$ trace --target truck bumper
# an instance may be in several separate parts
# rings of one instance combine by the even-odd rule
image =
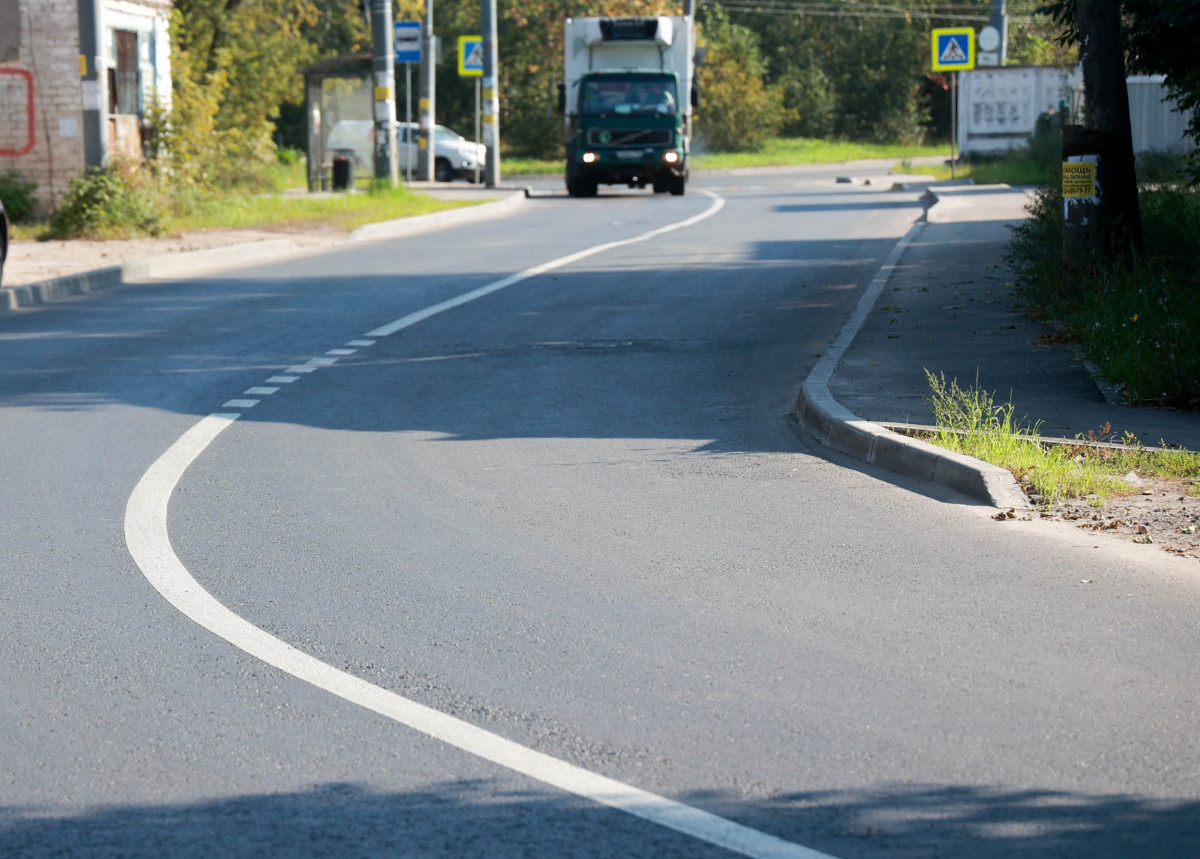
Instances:
[[[667,153],[659,151],[643,153],[640,158],[622,157],[606,153],[584,153],[575,163],[568,166],[568,171],[602,184],[614,185],[623,184],[632,187],[642,187],[674,178],[688,178],[688,169],[686,161],[678,152],[670,152],[678,160],[670,161],[666,160]],[[590,154],[595,155],[595,160],[588,162],[585,157]]]

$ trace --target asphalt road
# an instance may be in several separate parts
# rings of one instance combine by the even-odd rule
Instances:
[[[921,212],[915,194],[833,184],[831,170],[704,177],[682,198],[611,192],[595,200],[535,199],[507,219],[180,282],[150,284],[0,319],[0,854],[18,856],[786,856],[788,842],[835,856],[1184,856],[1200,852],[1196,581],[1165,560],[1096,548],[1061,525],[991,522],[985,510],[815,448],[788,416],[798,387],[891,247]],[[203,443],[168,460],[196,426],[212,430]],[[441,304],[489,286],[503,287],[451,307]],[[555,260],[553,269],[509,282],[510,276]],[[637,242],[625,241],[695,218],[692,224]],[[162,541],[152,512],[169,501]]]

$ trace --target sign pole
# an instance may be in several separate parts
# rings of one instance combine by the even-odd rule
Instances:
[[[394,31],[391,0],[371,0],[372,52],[372,66],[374,77],[375,178],[386,182],[393,188],[398,184],[395,115]]]
[[[957,137],[957,76],[959,71],[972,69],[976,66],[975,33],[972,27],[934,28],[931,33],[932,60],[930,68],[934,71],[948,72],[950,76],[951,124],[950,159],[951,177],[956,179]]]
[[[434,0],[426,0],[423,49],[421,62],[420,87],[418,106],[420,128],[418,134],[418,152],[419,158],[418,175],[421,180],[429,182],[434,181],[435,163],[433,146],[436,110],[435,55],[433,10]]]
[[[424,41],[422,37],[422,25],[420,21],[395,22],[395,62],[404,64],[406,84],[404,154],[406,181],[411,185],[413,177],[413,164],[416,154],[414,143],[416,138],[412,124],[412,87],[411,74],[413,64],[423,63],[424,53]]]
[[[478,145],[480,141],[481,107],[481,78],[475,78],[475,131],[474,142]],[[475,159],[475,184],[479,185],[480,179],[480,166],[478,158]]]
[[[955,166],[956,166],[957,106],[956,87],[957,71],[950,72],[951,78],[951,126],[950,157],[951,175],[953,181],[956,177]]]
[[[496,188],[500,183],[500,144],[498,92],[499,76],[497,11],[497,0],[481,0],[481,13],[483,44],[483,136],[486,149],[486,183],[489,188]]]
[[[414,154],[411,149],[413,134],[411,110],[411,63],[405,63],[406,78],[405,145],[406,183],[411,185],[412,177]]]

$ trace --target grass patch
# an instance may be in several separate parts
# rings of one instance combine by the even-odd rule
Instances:
[[[17,240],[66,238],[117,239],[155,236],[210,229],[229,229],[330,227],[347,232],[366,224],[415,216],[484,202],[480,201],[440,201],[401,186],[397,189],[372,187],[352,194],[320,195],[268,193],[222,193],[191,190],[175,191],[156,185],[140,174],[130,179],[108,174],[80,181],[78,194],[69,195],[50,221],[15,225],[11,236]],[[272,174],[273,183],[284,188],[297,179],[304,183],[303,166],[283,165]]]
[[[893,173],[922,174],[934,176],[939,181],[969,178],[979,185],[1004,184],[1015,186],[1041,185],[1047,181],[1045,165],[1026,155],[1017,155],[1012,157],[985,161],[967,161],[957,164],[952,175],[950,167],[943,164],[914,167],[904,160],[893,168]]]
[[[727,169],[751,167],[792,166],[837,163],[856,160],[897,159],[947,155],[945,147],[885,145],[866,144],[801,138],[774,138],[769,140],[761,150],[752,152],[718,153],[693,152],[691,157],[692,167],[698,170]],[[560,159],[505,158],[502,173],[507,176],[538,175],[556,175],[564,172],[564,161]]]
[[[772,138],[760,151],[725,153],[693,153],[692,164],[697,169],[732,169],[750,167],[788,166],[837,163],[860,160],[897,159],[945,156],[945,147],[888,145],[881,145],[800,138]]]
[[[475,203],[439,201],[402,187],[395,189],[375,190],[365,193],[341,194],[330,196],[282,196],[277,194],[256,196],[228,196],[199,198],[167,218],[164,223],[169,231],[199,230],[217,228],[242,228],[320,225],[349,231],[365,224],[430,213]]]
[[[516,176],[535,176],[564,174],[565,168],[565,159],[543,159],[505,156],[502,160],[501,169],[501,177]]]
[[[1016,420],[1012,403],[996,403],[995,394],[975,387],[961,388],[956,379],[947,383],[944,375],[925,371],[931,393],[929,400],[939,430],[926,439],[939,446],[1001,467],[1011,472],[1035,502],[1050,504],[1069,498],[1095,497],[1098,507],[1105,499],[1132,491],[1125,478],[1131,471],[1141,477],[1200,478],[1200,453],[1162,448],[1147,449],[1131,434],[1119,440],[1123,447],[1095,444],[1107,440],[1108,426],[1070,445],[1044,443],[1039,434],[1039,424],[1029,425],[1024,419]]]

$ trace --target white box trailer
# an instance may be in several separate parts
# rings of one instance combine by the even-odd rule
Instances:
[[[656,192],[684,193],[690,148],[692,110],[695,103],[695,27],[690,15],[620,18],[567,18],[564,27],[564,77],[562,102],[567,142],[566,184],[572,196],[593,196],[599,184],[626,184],[632,187],[652,186]]]

